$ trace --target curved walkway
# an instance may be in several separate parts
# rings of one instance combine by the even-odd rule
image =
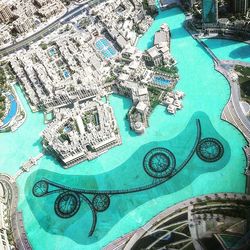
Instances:
[[[221,115],[221,118],[235,126],[238,130],[239,129],[246,139],[248,143],[248,145],[243,148],[247,160],[245,173],[247,178],[246,179],[246,193],[250,195],[250,122],[245,116],[240,105],[240,88],[238,84],[233,78],[227,70],[225,69],[226,65],[229,65],[229,62],[221,61],[219,66],[216,63],[216,70],[225,76],[230,84],[231,90],[231,95],[229,100],[225,107]],[[243,64],[247,64],[245,63],[240,63]]]
[[[229,70],[233,68],[237,64],[244,66],[250,67],[250,64],[245,62],[226,60],[219,60],[209,47],[198,37],[198,35],[193,33],[188,27],[187,23],[184,24],[185,28],[190,34],[206,51],[210,55],[214,62],[215,69],[223,75],[228,81],[230,85],[231,90],[231,94],[230,98],[223,111],[221,115],[222,119],[230,123],[238,129],[241,130],[240,131],[246,139],[249,144],[245,147],[243,149],[247,159],[247,161],[245,173],[247,177],[246,180],[246,193],[250,195],[250,122],[245,116],[240,105],[240,88],[236,79],[235,81]]]
[[[221,117],[231,123],[239,129],[248,141],[248,145],[250,145],[250,122],[245,116],[240,106],[240,94],[239,87],[237,83],[233,78],[227,68],[234,67],[234,65],[239,65],[246,66],[250,67],[250,64],[248,63],[238,61],[224,60],[223,61],[219,60],[210,48],[199,38],[197,34],[194,33],[188,28],[187,21],[184,26],[189,33],[206,51],[209,54],[213,60],[215,65],[215,69],[227,78],[228,82],[230,83],[231,91],[231,96],[229,101],[225,107],[224,109],[225,110],[227,106],[236,116],[234,120],[228,120],[223,117],[224,110],[223,112]],[[231,102],[232,106],[228,104]]]
[[[182,212],[183,209],[187,208],[191,205],[201,202],[201,200],[205,201],[209,199],[212,200],[216,200],[220,199],[223,200],[233,199],[234,200],[238,199],[243,199],[250,200],[250,196],[248,195],[237,193],[218,193],[214,194],[208,194],[191,198],[177,204],[168,208],[156,216],[143,226],[140,228],[132,232],[127,234],[120,238],[110,243],[110,244],[103,248],[105,250],[130,250],[137,240],[141,238],[142,234],[143,235],[153,226],[157,224],[165,218],[171,215],[171,214],[178,213]]]
[[[0,181],[3,185],[7,192],[7,203],[9,219],[10,219],[11,229],[16,244],[16,248],[19,250],[32,250],[32,248],[27,238],[24,227],[22,217],[22,213],[17,211],[18,197],[18,189],[15,183],[13,178],[7,175],[1,174],[0,175]]]
[[[245,134],[250,146],[250,122],[246,117],[244,114],[240,105],[240,98],[241,100],[240,91],[240,87],[238,81],[234,80],[232,75],[225,69],[228,67],[232,67],[232,69],[233,69],[235,65],[240,65],[246,67],[250,67],[250,63],[247,63],[238,61],[222,60],[224,61],[220,61],[220,66],[217,67],[217,70],[221,72],[228,80],[230,84],[231,88],[231,96],[230,100],[232,100],[232,103],[237,114],[237,115],[244,126],[246,131],[241,131]]]

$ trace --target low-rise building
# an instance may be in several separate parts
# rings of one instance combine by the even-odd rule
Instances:
[[[64,7],[64,6],[61,2],[57,0],[57,1],[50,2],[49,4],[45,5],[44,5],[37,11],[42,17],[49,18],[54,15],[55,15],[61,11]]]
[[[23,33],[27,32],[33,27],[34,23],[32,19],[26,16],[20,16],[18,19],[13,22],[13,27],[15,28],[18,33]]]
[[[148,127],[148,117],[150,113],[150,104],[149,95],[148,91],[146,87],[135,82],[132,82],[128,80],[125,74],[123,74],[120,79],[118,83],[114,86],[114,91],[120,94],[131,98],[133,102],[133,106],[131,108],[128,113],[128,117],[130,122],[130,125],[131,129],[140,134],[144,132],[146,127]],[[121,79],[123,78],[124,80]]]
[[[81,104],[75,103],[73,109],[66,108],[56,109],[54,110],[55,118],[42,133],[44,147],[55,155],[63,164],[67,168],[85,160],[90,160],[97,157],[102,153],[115,146],[121,144],[121,140],[118,127],[113,112],[112,107],[101,101],[96,99]]]
[[[41,7],[46,5],[47,3],[51,1],[52,0],[34,0],[34,5],[35,3],[38,7],[42,8]]]
[[[167,25],[163,24],[160,29],[160,30],[155,33],[154,40],[154,45],[151,49],[146,50],[143,56],[144,59],[147,63],[148,64],[152,66],[159,66],[165,64],[167,64],[170,59],[172,58],[169,52],[170,50],[170,31]]]

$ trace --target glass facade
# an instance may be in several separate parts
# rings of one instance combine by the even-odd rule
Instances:
[[[203,23],[216,23],[218,18],[218,4],[217,0],[203,0],[202,3],[202,13]]]

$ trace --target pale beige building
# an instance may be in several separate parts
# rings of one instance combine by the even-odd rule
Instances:
[[[54,1],[56,2],[52,2],[46,5],[45,5],[38,10],[38,13],[42,16],[46,18],[50,18],[51,16],[55,15],[60,12],[63,8],[64,7],[62,3],[59,1]]]
[[[50,1],[48,0],[34,0],[34,4],[40,7],[44,6]]]
[[[34,25],[33,20],[26,16],[22,16],[24,17],[19,17],[18,19],[13,22],[13,25],[15,29],[16,29],[18,33],[24,33],[30,30],[33,26]]]
[[[9,6],[4,4],[0,4],[0,22],[7,23],[9,22],[14,15],[13,14]]]

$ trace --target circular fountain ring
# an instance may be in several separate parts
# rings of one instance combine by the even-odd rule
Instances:
[[[39,197],[40,197],[44,195],[48,192],[48,183],[45,181],[41,180],[41,181],[36,182],[34,186],[33,187],[32,191],[34,196]]]
[[[108,195],[104,194],[99,194],[95,195],[92,201],[92,205],[93,203],[94,209],[98,212],[102,212],[104,211],[109,207],[110,203],[110,199]]]
[[[171,151],[167,149],[159,147],[160,148],[155,148],[149,151],[145,156],[143,160],[143,166],[146,173],[150,176],[154,178],[165,178],[171,176],[172,173],[176,165],[176,161],[175,157]]]
[[[67,191],[60,194],[55,201],[54,208],[57,215],[62,218],[69,218],[75,215],[78,211],[80,207],[80,199],[78,195],[74,192],[70,191]]]
[[[214,138],[203,138],[198,144],[196,148],[196,152],[199,158],[204,161],[207,162],[213,162],[217,161],[223,156],[224,152],[224,148],[221,142],[218,140]]]

